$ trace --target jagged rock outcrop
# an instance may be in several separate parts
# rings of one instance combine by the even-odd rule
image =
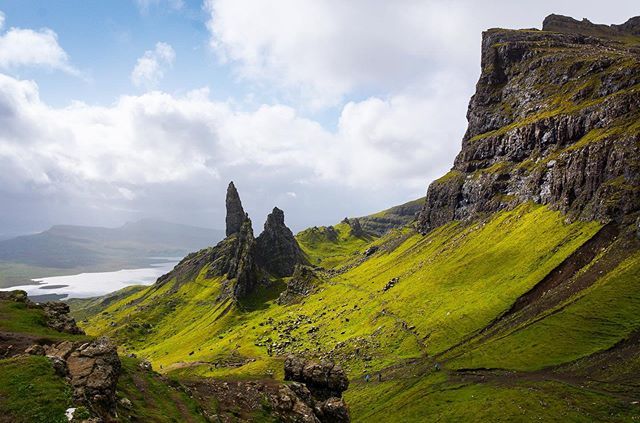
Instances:
[[[227,237],[240,231],[243,223],[247,216],[244,210],[237,190],[233,182],[230,182],[227,189],[226,198],[226,235]]]
[[[75,403],[84,405],[96,415],[108,421],[112,421],[116,416],[116,387],[120,373],[121,365],[116,346],[104,337],[85,343],[65,341],[58,344],[44,347],[44,352],[51,361],[57,373],[68,378],[73,390],[73,399]]]
[[[324,361],[320,363],[305,359],[297,356],[289,355],[285,361],[285,380],[304,383],[306,387],[310,390],[313,396],[322,400],[334,397],[340,398],[342,394],[349,386],[349,382],[345,372],[339,365],[328,361]]]
[[[44,316],[44,323],[49,327],[58,331],[73,334],[85,334],[77,325],[75,319],[71,317],[69,307],[66,303],[54,301],[55,302],[37,303],[31,301],[25,291],[17,290],[12,291],[0,291],[0,300],[6,300],[23,303],[29,308],[42,309]]]
[[[189,281],[196,277],[204,267],[208,265],[207,277],[225,276],[227,280],[221,298],[231,298],[238,300],[252,292],[258,282],[258,271],[255,261],[255,253],[256,241],[253,234],[252,223],[248,216],[244,211],[237,191],[232,181],[228,186],[226,201],[227,214],[226,218],[227,226],[227,237],[215,246],[187,255],[172,271],[160,277],[156,283],[158,287],[175,279],[172,290],[177,290],[181,284]]]
[[[60,302],[49,302],[41,304],[41,307],[45,315],[45,323],[50,327],[61,332],[64,332],[72,334],[81,334],[85,333],[77,326],[75,319],[71,317],[69,307],[66,303]]]
[[[243,223],[236,239],[235,246],[235,251],[233,257],[230,261],[227,273],[227,278],[235,278],[236,281],[233,287],[233,294],[236,299],[242,298],[252,292],[257,282],[257,271],[254,257],[255,245],[255,241],[250,219],[247,217]]]
[[[469,125],[451,171],[430,185],[418,222],[421,231],[427,231],[453,220],[461,220],[511,207],[524,202],[533,201],[566,213],[568,219],[618,221],[638,211],[640,205],[640,45],[622,42],[617,37],[637,31],[638,17],[616,27],[601,26],[552,15],[545,22],[545,31],[492,29],[483,33],[481,66],[482,72],[469,106],[467,116]]]
[[[351,230],[351,235],[358,237],[362,237],[366,235],[366,234],[363,229],[358,218],[352,218],[350,219],[345,217],[341,223],[344,223],[350,226]]]
[[[304,265],[296,265],[291,279],[287,281],[287,287],[280,295],[278,299],[278,304],[291,304],[310,294],[317,284],[319,278],[312,268]]]
[[[291,384],[291,389],[306,403],[311,405],[319,421],[329,423],[335,423],[350,422],[348,407],[342,398],[342,393],[348,388],[349,382],[345,372],[342,368],[334,363],[327,361],[319,363],[291,355],[285,359],[285,381],[298,382]]]
[[[285,225],[284,218],[284,212],[276,206],[266,219],[263,231],[256,240],[256,263],[262,268],[271,274],[278,277],[292,276],[295,266],[306,261],[303,253],[291,230]]]

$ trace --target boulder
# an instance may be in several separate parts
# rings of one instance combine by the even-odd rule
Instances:
[[[304,383],[311,393],[314,398],[324,401],[332,397],[340,398],[342,394],[349,386],[349,382],[345,372],[339,365],[329,361],[315,362],[291,355],[285,359],[285,380]]]
[[[70,310],[68,304],[61,302],[48,302],[41,305],[41,307],[45,315],[45,323],[50,327],[58,331],[73,334],[85,334],[77,325],[75,320],[70,315]]]
[[[37,344],[33,344],[25,350],[25,353],[31,355],[38,355],[42,356],[45,355],[45,348],[41,345]]]
[[[346,423],[350,422],[349,410],[345,402],[342,398],[338,398],[332,397],[323,402],[316,404],[314,411],[319,420],[323,423]]]
[[[116,399],[116,387],[121,367],[116,347],[108,338],[103,337],[92,341],[84,343],[64,341],[58,344],[45,347],[47,355],[50,359],[57,374],[68,377],[73,391],[73,399],[76,404],[83,404],[95,414],[108,420],[112,419],[115,415]]]

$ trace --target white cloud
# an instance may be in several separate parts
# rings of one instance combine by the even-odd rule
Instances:
[[[4,27],[5,21],[5,17],[6,19],[4,12],[0,11],[0,29],[1,31]]]
[[[137,62],[131,74],[131,80],[135,86],[139,87],[154,88],[164,76],[165,70],[172,65],[175,59],[175,52],[171,45],[159,41],[155,46],[154,50],[147,50],[142,57],[138,58]]]
[[[302,117],[291,107],[280,105],[263,105],[252,111],[237,110],[231,103],[210,100],[207,89],[196,90],[179,97],[156,91],[136,96],[123,96],[111,107],[93,106],[78,102],[63,108],[50,107],[40,99],[37,84],[0,74],[0,165],[0,184],[2,191],[44,196],[67,196],[80,205],[99,201],[114,205],[117,201],[138,202],[144,208],[145,194],[159,186],[171,186],[191,202],[203,195],[198,184],[216,185],[239,175],[247,185],[264,188],[267,200],[298,201],[306,197],[300,191],[316,190],[320,186],[332,186],[334,191],[357,189],[362,193],[391,189],[403,200],[424,191],[428,178],[436,177],[448,168],[462,134],[464,117],[457,117],[461,124],[452,129],[437,122],[452,120],[449,109],[439,106],[450,92],[445,76],[434,88],[431,99],[405,94],[383,99],[374,97],[358,102],[350,102],[342,109],[337,130],[329,131],[312,119]]]
[[[243,77],[274,82],[293,93],[298,94],[311,106],[320,107],[338,104],[346,94],[363,89],[378,92],[394,91],[422,79],[434,68],[446,64],[474,63],[478,57],[477,46],[468,44],[469,34],[463,26],[470,18],[468,11],[456,2],[443,1],[404,0],[401,5],[384,0],[329,0],[325,1],[303,0],[277,0],[266,2],[259,0],[207,0],[204,7],[211,15],[208,25],[211,35],[211,45],[222,59],[237,64]]]
[[[0,68],[7,69],[26,66],[36,66],[60,70],[79,77],[80,72],[70,64],[68,55],[58,43],[57,33],[47,28],[37,30],[16,28],[12,28],[0,36]],[[4,13],[0,17],[0,30],[4,23]]]

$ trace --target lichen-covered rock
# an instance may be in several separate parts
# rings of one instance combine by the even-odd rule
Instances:
[[[83,404],[95,414],[110,421],[115,416],[116,402],[116,388],[121,368],[121,363],[117,353],[117,347],[107,338],[103,337],[92,341],[83,343],[66,341],[44,347],[47,356],[51,361],[56,373],[69,379],[73,392],[73,399],[76,404]]]
[[[342,398],[337,398],[333,397],[321,402],[317,403],[315,407],[315,414],[322,423],[346,423],[350,422],[349,410],[345,402]]]
[[[482,71],[467,113],[468,127],[451,172],[430,185],[424,206],[419,217],[419,229],[425,232],[453,220],[462,220],[532,201],[566,213],[569,220],[619,221],[640,210],[640,63],[640,49],[618,42],[616,36],[632,33],[638,22],[638,17],[618,26],[603,26],[552,15],[545,20],[544,31],[492,29],[483,33],[481,66]]]
[[[35,306],[35,304],[30,301],[26,292],[21,290],[14,290],[12,291],[0,291],[0,300],[18,302],[23,303],[30,304]]]
[[[84,404],[97,414],[103,417],[111,417],[115,415],[116,399],[116,388],[121,367],[120,359],[117,354],[116,346],[106,338],[100,338],[89,343],[81,345],[68,356],[66,360],[68,372],[73,390],[74,401]]]

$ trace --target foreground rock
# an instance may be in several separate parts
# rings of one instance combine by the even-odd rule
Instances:
[[[279,277],[291,276],[297,264],[306,262],[304,255],[292,232],[285,224],[283,211],[276,207],[272,211],[268,216],[264,226],[264,230],[256,240],[256,261],[258,265],[272,275]]]
[[[85,406],[103,420],[110,421],[116,417],[116,388],[121,367],[121,363],[117,353],[116,346],[106,338],[100,338],[90,342],[84,343],[64,341],[58,344],[44,347],[44,352],[50,359],[57,373],[61,376],[67,377],[73,390],[73,399],[76,404]],[[36,347],[31,353],[41,353]]]
[[[255,415],[263,415],[267,409],[269,416],[279,422],[292,423],[342,423],[350,421],[348,408],[340,396],[349,384],[346,376],[339,366],[327,362],[320,364],[289,356],[285,364],[285,370],[289,376],[296,379],[288,379],[289,383],[283,384],[273,380],[259,381],[231,381],[225,382],[213,379],[199,379],[186,381],[185,384],[193,397],[200,403],[204,414],[210,421],[229,422],[248,422],[255,421]]]
[[[328,361],[316,362],[291,355],[285,359],[285,380],[296,382],[290,387],[313,408],[316,415],[321,422],[349,422],[350,418],[347,405],[341,397],[343,392],[348,388],[349,382],[345,372],[340,366]]]
[[[70,308],[66,303],[58,302],[49,302],[41,305],[42,310],[44,311],[46,324],[50,327],[58,331],[74,334],[81,334],[85,333],[77,326],[75,319],[70,316]]]

